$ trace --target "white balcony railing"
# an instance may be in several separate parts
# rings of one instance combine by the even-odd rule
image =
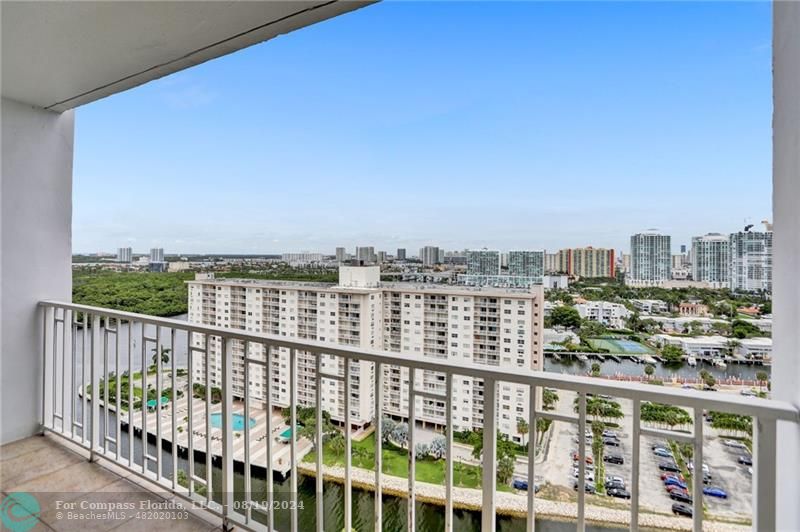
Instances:
[[[319,378],[339,383],[352,401],[351,364],[344,364],[342,375],[322,372],[322,355],[374,363],[374,411],[384,411],[384,366],[407,367],[413,384],[422,370],[444,376],[444,395],[412,385],[408,391],[409,449],[415,449],[415,396],[445,402],[445,412],[453,412],[453,376],[471,377],[483,382],[484,411],[483,430],[481,530],[492,531],[496,527],[497,400],[500,383],[512,383],[530,387],[529,425],[534,442],[538,418],[578,425],[579,436],[587,429],[586,394],[606,394],[633,401],[630,530],[638,530],[640,439],[646,435],[693,444],[695,465],[703,463],[703,409],[753,416],[754,424],[753,529],[761,531],[775,530],[776,456],[776,423],[781,422],[800,423],[797,409],[788,403],[768,400],[510,368],[459,363],[416,356],[253,333],[74,304],[47,301],[41,303],[43,326],[43,373],[42,424],[47,431],[83,445],[93,457],[100,456],[244,528],[252,530],[274,529],[273,512],[266,512],[267,525],[255,520],[251,508],[251,458],[260,446],[266,446],[266,465],[273,466],[273,416],[266,415],[266,442],[253,436],[249,418],[253,393],[247,388],[241,399],[246,414],[242,429],[234,429],[233,344],[244,345],[243,382],[250,382],[255,368],[263,380],[258,396],[268,413],[276,406],[292,406],[290,426],[297,427],[298,350],[311,356],[315,363],[314,382],[315,405],[324,405]],[[107,384],[99,394],[100,382],[109,383],[110,376],[128,371],[127,398],[135,398],[134,386],[140,384],[146,402],[152,347],[174,349],[180,336],[184,336],[189,371],[185,374],[188,432],[178,431],[178,407],[167,408],[157,399],[153,408],[124,408],[118,384],[111,402]],[[658,430],[640,425],[640,405],[645,400],[694,409],[692,432]],[[202,384],[211,383],[213,362],[209,346],[220,345],[221,384],[221,442],[212,437],[212,393],[196,399],[191,391],[198,377],[192,369],[192,361],[202,356],[205,375]],[[275,404],[274,383],[274,365],[249,355],[251,350],[263,353],[263,347],[282,348],[289,351],[288,404]],[[578,399],[578,416],[540,410],[536,391],[546,388],[576,392]],[[345,445],[344,462],[344,530],[352,530],[351,411],[344,408]],[[449,423],[446,430],[445,485],[445,530],[453,531],[453,427]],[[287,474],[291,477],[291,531],[298,531],[298,437],[292,430]],[[382,527],[382,468],[381,437],[375,437],[375,530]],[[535,445],[529,445],[527,512],[528,530],[533,530],[535,515]],[[146,448],[137,462],[132,436],[128,438],[128,450],[122,449],[121,427],[135,433],[139,422],[145,442],[149,436],[155,443],[155,455]],[[240,514],[234,507],[234,462],[243,462],[247,510]],[[693,475],[693,530],[703,529],[703,475]],[[188,457],[187,487],[178,482],[178,460],[173,458],[171,475],[163,475],[164,452],[173,453],[176,448]],[[318,531],[324,530],[322,452],[316,453],[316,522]],[[409,452],[407,529],[415,529],[415,457]],[[578,530],[585,529],[585,462],[580,459],[577,495]],[[165,385],[161,357],[155,357],[155,398],[161,398]],[[175,355],[169,360],[168,384],[174,391],[179,387]],[[322,407],[316,409],[315,445],[323,441]],[[205,450],[205,476],[196,475],[195,455]],[[212,486],[212,466],[219,461],[222,471],[222,486]],[[205,432],[198,430],[194,407],[199,403],[202,407]],[[244,439],[234,452],[234,434],[243,431]],[[586,456],[586,439],[579,438],[579,456]],[[273,490],[267,490],[266,508],[273,508]],[[376,434],[381,434],[381,416],[374,416]],[[221,502],[213,501],[214,490],[223,494]],[[110,432],[109,417],[114,416],[115,432]],[[148,417],[156,417],[152,433]],[[88,397],[86,386],[91,385],[92,398]],[[202,485],[206,493],[204,497],[197,492]]]

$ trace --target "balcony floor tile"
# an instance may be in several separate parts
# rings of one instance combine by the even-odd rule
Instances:
[[[113,530],[145,530],[149,532],[167,530],[171,532],[194,531],[208,531],[218,529],[213,518],[207,521],[202,513],[190,511],[187,518],[159,519],[137,519],[136,512],[174,498],[171,493],[149,491],[146,481],[134,482],[122,477],[128,473],[118,467],[106,468],[103,460],[93,464],[87,461],[88,452],[69,444],[65,445],[55,437],[36,436],[0,447],[0,482],[4,498],[11,492],[25,492],[34,496],[38,502],[39,520],[31,530],[98,532]],[[133,508],[109,516],[102,508],[94,510],[96,503],[117,504],[126,503]],[[75,504],[83,518],[67,519],[65,505]],[[91,518],[85,515],[91,511],[96,514]],[[26,508],[33,513],[38,508]],[[58,501],[62,502],[61,508],[56,505]]]

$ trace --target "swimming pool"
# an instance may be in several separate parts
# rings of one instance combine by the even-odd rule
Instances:
[[[232,415],[232,423],[234,431],[243,431],[245,427],[245,416],[241,414],[236,413]],[[222,428],[222,413],[211,413],[211,423],[213,428]],[[250,418],[249,421],[250,428],[255,427],[256,421],[254,418]]]

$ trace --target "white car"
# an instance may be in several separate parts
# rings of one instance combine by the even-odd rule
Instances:
[[[605,479],[607,483],[608,482],[616,482],[624,484],[625,483],[624,479],[620,476],[612,475],[607,475]]]
[[[708,465],[709,464],[704,463],[703,462],[702,467],[703,472],[707,474],[710,473],[710,469]],[[693,462],[689,462],[686,467],[690,470],[688,471],[692,471],[694,470],[694,466]]]
[[[739,441],[735,440],[724,439],[722,442],[725,446],[738,449],[745,449],[747,448],[745,444]]]

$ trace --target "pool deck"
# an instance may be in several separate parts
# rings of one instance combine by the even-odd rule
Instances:
[[[285,478],[291,470],[290,453],[290,444],[276,441],[279,434],[289,428],[279,413],[272,411],[272,436],[267,438],[267,410],[250,407],[249,417],[255,419],[255,426],[250,429],[250,465],[255,468],[267,469],[267,444],[271,441],[273,457],[271,469]],[[172,416],[175,408],[176,440],[182,454],[188,452],[190,435],[189,426],[189,403],[185,388],[184,396],[167,405],[161,405],[160,422],[157,408],[146,413],[148,439],[152,444],[157,441],[159,425],[160,425],[162,444],[173,441],[173,431]],[[191,418],[192,422],[192,445],[197,460],[197,453],[206,453],[207,437],[206,404],[204,399],[193,398]],[[234,461],[244,464],[245,438],[245,431],[234,431],[233,446]],[[222,454],[222,429],[210,425],[211,451],[216,461]],[[298,462],[312,449],[311,441],[301,438],[297,442]],[[136,433],[140,433],[143,425],[142,410],[133,412],[133,424]],[[234,400],[232,412],[244,415],[244,402]],[[221,404],[212,404],[209,414],[217,413],[221,414]],[[128,413],[123,411],[120,419],[124,430],[127,426]],[[182,427],[183,431],[177,431],[178,427]],[[103,412],[101,402],[101,417]]]

